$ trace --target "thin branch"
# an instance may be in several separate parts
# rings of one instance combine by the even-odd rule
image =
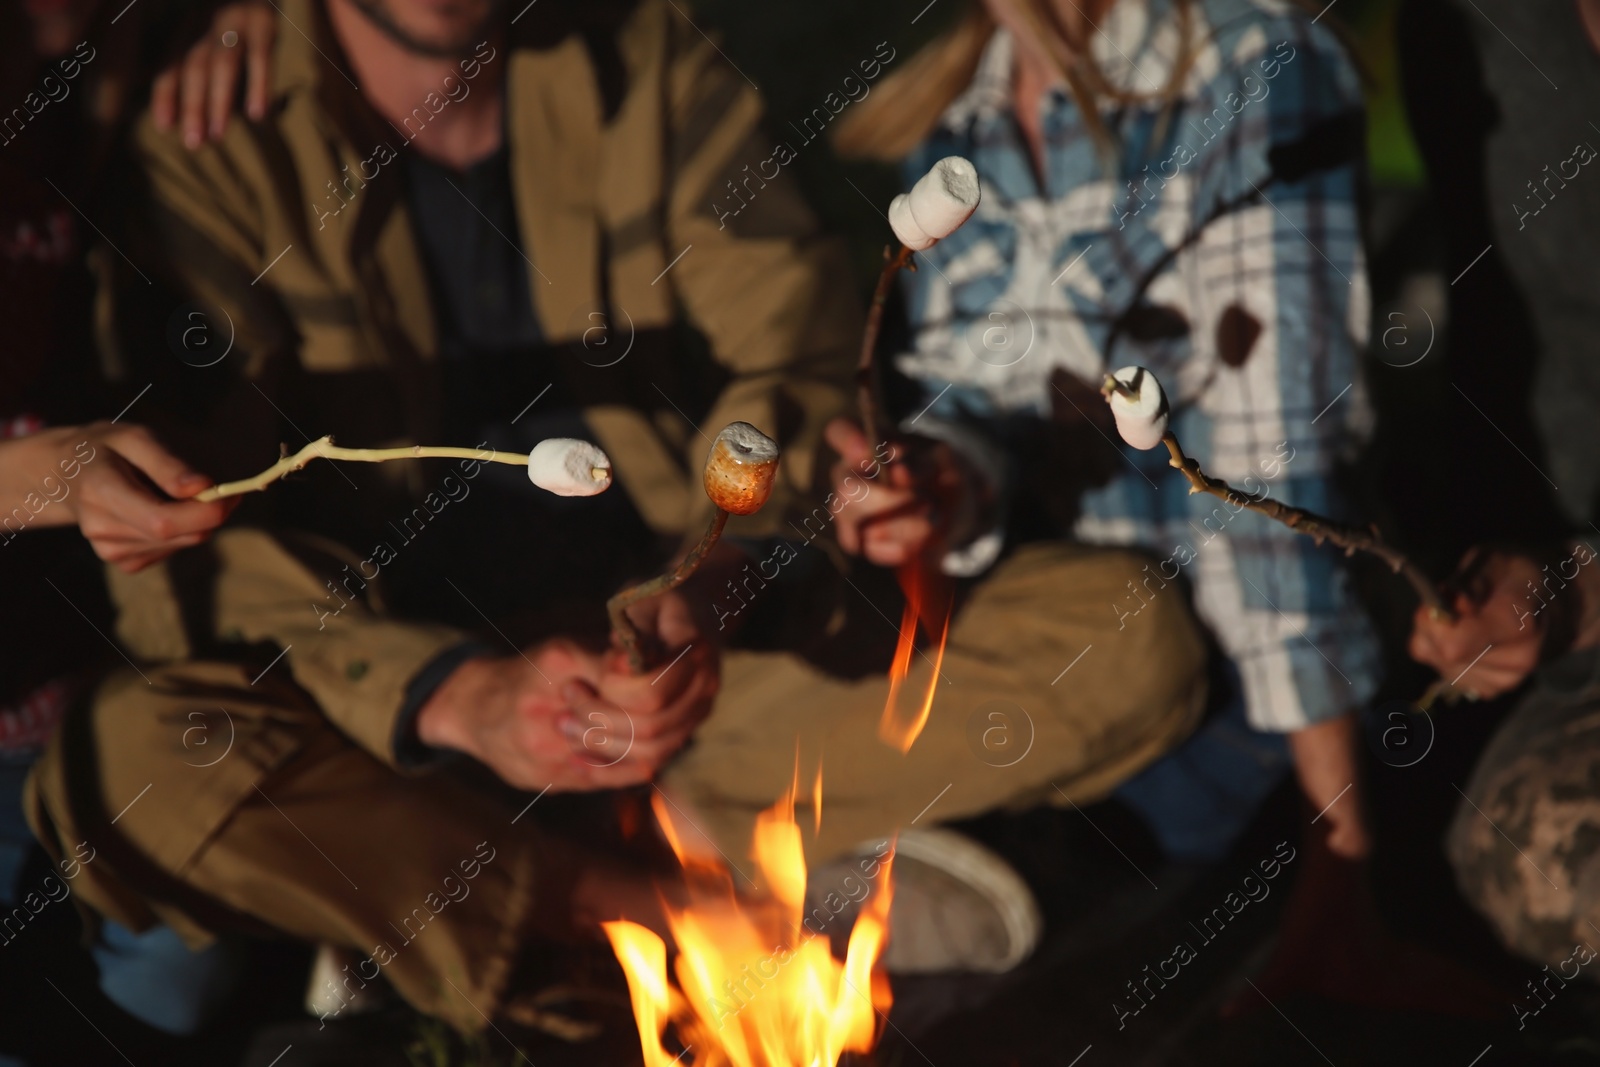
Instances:
[[[880,274],[868,312],[856,375],[858,406],[864,434],[869,442],[879,441],[878,422],[881,407],[878,396],[879,380],[875,357],[885,305],[897,273],[902,268],[915,270],[911,260],[912,250],[901,243],[897,252],[892,254],[885,248],[885,264]]]
[[[527,467],[530,456],[520,453],[500,453],[491,449],[486,457],[482,449],[418,445],[384,449],[355,449],[336,446],[331,436],[325,436],[309,443],[293,455],[286,456],[267,469],[252,477],[218,485],[197,494],[193,499],[205,502],[262,490],[285,475],[301,470],[316,458],[365,462],[383,462],[395,460],[426,458],[451,458],[470,459]]]
[[[1343,549],[1348,556],[1364,551],[1384,561],[1392,571],[1405,577],[1422,602],[1435,618],[1449,618],[1451,614],[1442,601],[1433,583],[1424,572],[1399,550],[1383,541],[1376,528],[1363,528],[1341,523],[1302,508],[1286,505],[1265,495],[1258,497],[1238,491],[1226,482],[1207,475],[1195,460],[1185,454],[1176,436],[1169,429],[1161,438],[1170,455],[1170,465],[1180,471],[1189,482],[1191,493],[1205,492],[1222,499],[1235,508],[1246,508],[1266,516],[1310,537],[1317,543],[1329,542]]]
[[[652,639],[647,647],[645,638],[639,632],[627,614],[627,608],[636,602],[673,590],[689,579],[703,562],[719,539],[729,518],[729,512],[717,508],[702,538],[674,569],[667,573],[625,589],[610,598],[607,603],[612,629],[627,656],[631,672],[636,675],[644,673],[657,652]]]
[[[1205,492],[1218,497],[1232,505],[1256,511],[1310,537],[1319,544],[1328,541],[1344,549],[1347,557],[1358,550],[1377,556],[1395,572],[1406,578],[1433,618],[1452,621],[1455,615],[1442,601],[1434,584],[1423,571],[1398,550],[1383,541],[1375,526],[1365,529],[1337,522],[1302,508],[1290,507],[1263,495],[1259,498],[1240,492],[1227,483],[1207,475],[1193,459],[1185,454],[1176,436],[1168,429],[1161,438],[1170,455],[1169,464],[1181,472],[1189,482],[1191,494]],[[1441,678],[1435,680],[1415,704],[1424,713],[1440,698],[1452,704],[1463,694]],[[1136,389],[1112,375],[1106,374],[1101,391],[1109,397],[1114,392],[1129,398],[1137,397]]]

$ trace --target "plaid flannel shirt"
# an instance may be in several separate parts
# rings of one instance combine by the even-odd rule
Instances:
[[[1252,493],[1339,515],[1336,466],[1368,430],[1370,418],[1359,366],[1370,308],[1357,213],[1363,119],[1358,76],[1332,33],[1289,6],[1264,0],[1202,0],[1191,9],[1197,52],[1174,103],[1104,104],[1101,114],[1117,145],[1112,156],[1098,149],[1070,95],[1052,89],[1042,105],[1043,188],[1011,111],[1012,40],[1002,29],[989,44],[973,82],[906,165],[912,180],[944,155],[959,154],[974,162],[982,185],[982,205],[966,226],[921,255],[927,267],[908,278],[913,347],[896,362],[923,390],[913,430],[951,441],[1006,486],[1005,422],[1018,416],[1050,416],[1052,372],[1062,367],[1093,383],[1108,369],[1136,363],[1152,369],[1169,393],[1172,430],[1208,472]],[[1086,495],[1075,536],[1087,541],[1141,546],[1159,557],[1145,583],[1105,610],[1132,627],[1143,604],[1181,573],[1193,584],[1196,609],[1242,675],[1250,721],[1261,730],[1291,731],[1353,709],[1372,695],[1377,667],[1376,641],[1335,551],[1248,510],[1237,513],[1212,495],[1192,495],[1161,449],[1139,453],[1117,442],[1126,463],[1111,483]],[[1092,39],[1095,57],[1114,85],[1145,93],[1167,84],[1177,50],[1178,25],[1166,0],[1123,0]],[[946,569],[977,574],[997,557],[1004,532],[997,529],[952,553]]]

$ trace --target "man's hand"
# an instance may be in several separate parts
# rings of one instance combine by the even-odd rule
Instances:
[[[947,445],[930,442],[905,462],[880,463],[874,446],[850,420],[836,419],[826,427],[825,438],[840,458],[832,473],[835,494],[844,501],[835,521],[841,548],[881,566],[896,567],[923,556],[935,542],[949,538],[948,522],[972,487],[964,466]],[[876,467],[881,468],[875,479],[865,474]]]
[[[98,556],[130,573],[204,540],[230,513],[237,500],[200,503],[189,499],[213,483],[165,450],[148,431],[138,426],[97,423],[88,426],[59,428],[0,444],[0,491],[6,512],[19,505],[36,514],[39,526],[78,525]],[[36,509],[29,501],[49,502]],[[165,496],[151,490],[152,482]]]
[[[418,737],[427,745],[462,751],[484,763],[513,787],[567,792],[619,788],[649,781],[684,744],[709,712],[719,686],[718,653],[713,643],[701,638],[686,604],[677,594],[668,594],[642,609],[638,618],[670,648],[661,666],[640,676],[630,675],[619,649],[596,655],[567,640],[550,641],[516,657],[470,660],[452,673],[418,714]]]
[[[664,664],[640,675],[628,674],[625,656],[615,651],[608,655],[605,669],[596,686],[574,681],[568,690],[574,712],[562,726],[586,763],[606,773],[607,780],[624,779],[617,784],[637,784],[651,780],[684,745],[709,712],[720,685],[718,653],[715,645],[703,640],[669,653]]]
[[[582,763],[560,724],[570,713],[565,687],[578,681],[597,685],[601,672],[601,657],[567,641],[557,640],[538,645],[515,657],[471,659],[461,665],[437,688],[417,716],[418,738],[429,746],[456,750],[476,758],[513,786],[524,789],[587,790],[602,788],[608,783],[596,782],[592,767]]]
[[[279,17],[272,5],[254,0],[225,4],[218,9],[207,32],[192,45],[185,57],[160,73],[153,83],[151,94],[152,115],[159,129],[170,130],[181,122],[183,141],[190,150],[198,149],[208,140],[220,140],[233,110],[241,68],[246,78],[245,113],[256,122],[265,119],[270,101],[272,59]]]
[[[625,654],[613,648],[602,662],[602,673],[594,684],[575,679],[566,689],[572,711],[561,726],[585,763],[607,772],[607,777],[628,776],[625,785],[648,781],[679,751],[708,713],[720,685],[719,646],[706,637],[695,604],[706,598],[685,596],[681,589],[631,605],[629,615],[642,633],[654,635],[656,647],[664,649],[660,663],[639,676],[628,673]]]
[[[1543,576],[1537,564],[1525,557],[1501,553],[1483,556],[1474,548],[1463,559],[1460,570],[1477,572],[1476,588],[1455,596],[1455,620],[1433,618],[1424,606],[1417,609],[1409,649],[1413,658],[1435,669],[1441,677],[1473,697],[1492,698],[1518,687],[1539,662],[1545,627],[1533,614],[1542,606],[1529,590],[1530,581],[1537,588]],[[1579,597],[1582,592],[1574,585],[1553,595]]]

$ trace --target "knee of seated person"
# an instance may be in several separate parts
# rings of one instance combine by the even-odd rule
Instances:
[[[1207,652],[1203,631],[1194,613],[1187,587],[1178,580],[1161,578],[1158,562],[1139,551],[1061,542],[1027,548],[1018,554],[1018,576],[1044,597],[1045,611],[1058,612],[1062,603],[1074,604],[1073,616],[1090,626],[1075,633],[1092,647],[1078,671],[1111,673],[1114,690],[1140,705],[1155,695],[1166,701],[1174,694],[1203,684]]]
[[[218,941],[202,949],[191,949],[171,927],[160,925],[138,934],[110,919],[102,925],[100,940],[90,949],[99,971],[99,986],[108,999],[144,1023],[169,1034],[187,1036],[197,1033],[241,976],[245,961],[239,949],[229,941]]]
[[[1148,589],[1141,586],[1140,595],[1121,607],[1125,614],[1109,608],[1110,621],[1103,639],[1133,676],[1129,681],[1162,692],[1203,684],[1208,653],[1203,629],[1194,611],[1186,588],[1173,581],[1163,587],[1152,583]],[[1148,560],[1132,555],[1120,569],[1144,577],[1143,566]]]
[[[243,664],[208,660],[185,660],[114,672],[103,681],[90,700],[88,734],[103,778],[119,777],[108,771],[136,767],[158,776],[169,772],[187,781],[248,748],[252,761],[282,755],[289,749],[301,747],[316,724],[314,709],[286,675],[261,677],[252,687],[251,670]]]
[[[1600,798],[1582,797],[1573,803],[1553,801],[1549,782],[1533,768],[1512,766],[1489,778],[1475,777],[1457,810],[1446,840],[1446,852],[1461,894],[1489,922],[1508,949],[1535,962],[1554,964],[1571,954],[1585,915],[1594,911],[1594,869],[1600,862]],[[1557,891],[1546,878],[1571,889]]]

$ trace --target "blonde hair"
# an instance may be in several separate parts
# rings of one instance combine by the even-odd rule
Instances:
[[[997,24],[981,3],[972,2],[965,16],[876,88],[871,97],[858,103],[839,123],[833,141],[835,149],[844,157],[896,162],[906,156],[929,135],[947,109],[971,83]],[[1091,56],[1087,34],[1077,39],[1059,17],[1051,0],[1002,0],[1011,5],[1035,35],[1065,83],[1098,146],[1108,155],[1113,149],[1113,138],[1099,115],[1099,102],[1138,103],[1154,100],[1175,101],[1196,57],[1191,36],[1193,0],[1172,0],[1179,33],[1179,53],[1166,84],[1148,93],[1115,87]]]

